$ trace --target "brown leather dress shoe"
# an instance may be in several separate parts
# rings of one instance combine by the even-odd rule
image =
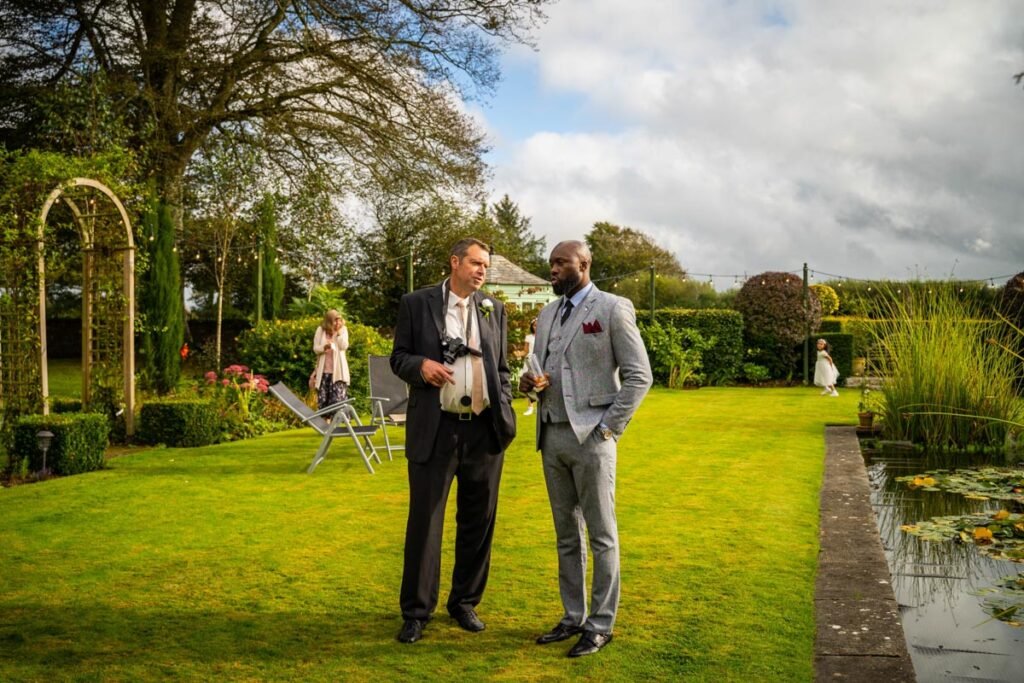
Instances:
[[[572,637],[582,632],[582,627],[578,626],[570,626],[560,623],[553,628],[536,639],[536,643],[543,645],[562,641]]]
[[[477,615],[474,610],[471,609],[463,612],[455,613],[451,615],[457,622],[461,628],[470,632],[478,632],[482,631],[486,628],[484,623]]]
[[[612,634],[604,634],[589,630],[585,630],[579,641],[568,651],[567,656],[574,658],[594,654],[607,645],[612,639]]]
[[[413,643],[421,639],[424,626],[426,622],[422,620],[414,619],[406,619],[397,637],[398,641],[404,643]]]

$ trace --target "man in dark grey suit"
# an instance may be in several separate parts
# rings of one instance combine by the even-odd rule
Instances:
[[[480,293],[491,258],[485,243],[468,238],[453,245],[450,256],[450,276],[444,283],[404,295],[400,303],[391,362],[394,372],[409,384],[406,450],[410,496],[400,600],[404,623],[397,640],[408,644],[418,640],[438,601],[441,543],[446,504],[453,478],[458,477],[455,558],[447,610],[462,628],[475,633],[486,628],[475,612],[487,582],[504,451],[515,436],[515,417],[511,404],[511,388],[507,361],[506,316],[502,303]]]
[[[571,658],[596,653],[612,639],[620,588],[618,537],[614,503],[617,442],[652,383],[650,364],[637,325],[631,301],[599,290],[590,280],[591,255],[584,242],[570,241],[557,244],[550,256],[552,286],[560,298],[546,306],[539,315],[534,351],[545,373],[539,377],[526,373],[520,381],[520,390],[539,392],[536,446],[541,450],[544,473],[556,531],[559,566],[559,588],[565,614],[556,626],[536,640],[539,644],[558,642],[580,633],[579,641],[567,652]],[[587,539],[588,533],[594,561],[592,593],[588,612],[586,583]]]

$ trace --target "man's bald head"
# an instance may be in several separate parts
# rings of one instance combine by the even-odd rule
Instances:
[[[552,251],[549,260],[552,285],[555,293],[561,295],[571,296],[590,283],[590,269],[592,258],[589,248],[584,242],[575,240],[559,242]]]
[[[588,271],[592,260],[592,255],[588,246],[585,242],[577,240],[567,240],[557,243],[553,250],[552,254],[559,249],[563,249],[570,253],[574,253],[581,262],[586,262]]]

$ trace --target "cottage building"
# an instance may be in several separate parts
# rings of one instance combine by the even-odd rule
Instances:
[[[500,293],[506,301],[514,303],[523,310],[538,310],[556,297],[549,282],[528,272],[499,254],[491,254],[491,261],[484,287],[485,290],[496,294]]]

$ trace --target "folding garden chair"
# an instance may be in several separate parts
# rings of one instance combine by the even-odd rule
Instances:
[[[406,450],[404,445],[391,446],[387,430],[388,426],[405,426],[408,403],[408,385],[392,371],[389,357],[370,355],[368,359],[369,390],[372,409],[371,424],[379,426],[384,436],[385,445],[391,460],[393,450]]]
[[[304,422],[323,436],[322,440],[307,471],[311,473],[322,462],[331,443],[337,437],[350,437],[357,448],[369,472],[375,473],[370,461],[372,457],[379,465],[381,461],[370,438],[380,427],[376,424],[363,425],[351,403],[350,398],[315,412],[285,385],[279,382],[270,387],[270,392]],[[324,418],[332,415],[333,419],[329,422]]]

